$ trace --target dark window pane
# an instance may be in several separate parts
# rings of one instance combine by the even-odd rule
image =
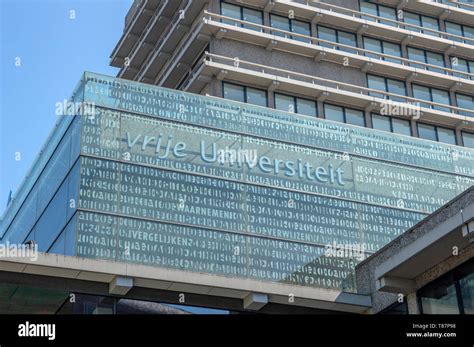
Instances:
[[[226,83],[224,83],[224,98],[227,99],[241,102],[245,102],[244,91],[244,87],[232,84]]]
[[[408,24],[414,25],[419,27],[421,26],[420,17],[418,14],[416,14],[408,12],[404,12],[404,22]],[[406,26],[407,31],[408,30],[415,31],[419,31],[421,30],[417,28],[412,26]]]
[[[279,16],[271,15],[271,27],[277,29],[278,29],[290,32],[290,20],[287,18]],[[285,33],[284,33],[277,31],[273,31],[271,32],[275,35],[284,37],[289,38],[289,36]]]
[[[435,18],[428,17],[424,16],[421,16],[422,26],[429,29],[439,31],[439,24],[437,19]],[[439,38],[439,33],[437,33],[430,31],[423,31],[425,34],[433,36],[438,36]]]
[[[263,23],[262,13],[259,11],[254,10],[245,8],[242,9],[243,15],[243,20],[246,21],[257,24],[262,25]],[[258,27],[244,24],[243,27],[246,28],[258,31],[262,31],[262,29]]]
[[[291,25],[292,32],[303,35],[310,36],[311,36],[311,32],[310,25],[309,23],[303,22],[296,20],[292,20]],[[294,36],[293,38],[300,41],[305,42],[310,42],[311,40],[310,39]]]
[[[426,124],[420,124],[419,122],[418,127],[418,133],[419,137],[425,139],[435,141],[437,141],[436,130],[434,126]]]
[[[374,16],[378,16],[377,5],[363,1],[361,1],[360,4],[360,12],[366,13]],[[367,16],[362,16],[362,18],[367,20],[374,21],[375,21],[375,19]]]
[[[449,22],[447,22],[445,23],[446,27],[446,32],[450,34],[461,36],[463,35],[462,28],[462,26],[461,25]],[[451,40],[452,40],[460,42],[464,41],[460,38],[450,37],[447,37]]]
[[[379,16],[383,18],[386,18],[392,20],[397,20],[396,15],[396,10],[393,8],[388,7],[384,6],[379,6]],[[392,26],[396,26],[396,23],[381,20],[380,23]]]
[[[316,107],[316,103],[313,101],[305,99],[297,98],[296,103],[297,101],[297,113],[315,117],[317,116]]]
[[[368,75],[368,88],[378,90],[385,92],[386,88],[385,79],[381,77],[370,75]],[[371,92],[370,91],[370,95],[377,97],[384,98],[386,97],[382,94]]]
[[[221,14],[224,16],[229,17],[240,20],[241,18],[241,7],[226,3],[221,3]],[[241,26],[240,25],[234,21],[223,19],[222,22],[228,24],[237,25]]]
[[[357,47],[357,41],[356,36],[355,34],[339,31],[338,34],[338,41],[340,44],[349,45],[347,46]],[[339,48],[344,51],[352,53],[356,53],[356,50],[353,50],[349,48],[343,47]]]
[[[383,44],[383,53],[389,55],[401,57],[401,50],[399,45],[397,44],[392,43],[384,41]],[[401,63],[401,61],[397,59],[391,58],[385,58],[385,60],[396,63]]]
[[[459,314],[458,303],[454,284],[447,285],[439,284],[438,286],[434,286],[429,290],[425,290],[425,292],[421,298],[421,301],[424,314]]]
[[[391,93],[405,96],[406,94],[405,84],[403,81],[399,81],[390,79],[387,79],[388,92]],[[390,99],[396,101],[402,102],[406,101],[402,98],[398,98],[390,95]]]
[[[293,113],[295,112],[294,97],[289,96],[280,94],[275,94],[275,108],[283,111]]]
[[[343,108],[338,106],[330,105],[325,104],[324,107],[325,114],[325,118],[333,121],[344,122],[344,117]]]
[[[318,26],[318,38],[328,41],[332,42],[337,43],[337,41],[336,30],[324,27],[322,27]],[[336,48],[336,46],[329,43],[323,42],[321,42],[320,45],[325,47]]]
[[[346,123],[361,126],[365,126],[364,113],[361,111],[345,108]]]
[[[449,144],[456,145],[455,130],[439,127],[437,129],[438,134],[438,138],[439,142],[441,142]]]
[[[427,63],[433,65],[439,66],[441,67],[445,67],[444,60],[444,58],[442,54],[431,52],[426,52]],[[428,67],[429,70],[441,73],[445,73],[443,70],[434,68],[432,67]]]
[[[465,147],[474,148],[474,134],[472,133],[468,133],[464,132],[462,133],[463,143]]]
[[[372,115],[372,124],[374,129],[382,130],[384,131],[391,132],[391,127],[390,118],[386,116],[378,115]]]
[[[407,120],[400,119],[396,118],[392,118],[392,122],[393,132],[396,133],[403,135],[410,136],[412,135],[410,122]]]
[[[381,43],[379,40],[374,39],[366,37],[363,38],[364,45],[364,49],[380,53],[383,53]],[[365,55],[373,58],[380,58],[380,56],[374,54],[366,53],[365,54]]]
[[[423,100],[427,101],[431,101],[431,98],[430,89],[427,87],[422,86],[418,85],[414,85],[412,86],[413,90],[413,96],[414,98]],[[424,107],[431,108],[430,104],[421,103],[421,106]]]
[[[472,273],[467,276],[459,280],[460,289],[463,303],[464,311],[465,314],[474,314],[474,273]]]
[[[408,47],[408,57],[410,60],[414,60],[419,62],[426,63],[425,59],[425,55],[423,50],[418,49],[410,47]],[[424,66],[419,64],[411,63],[410,66],[423,69],[426,67]]]
[[[432,94],[432,100],[433,102],[447,105],[450,105],[450,101],[449,92],[432,88],[431,90]],[[447,112],[450,112],[450,109],[439,106],[433,106],[434,109]]]
[[[267,96],[266,91],[252,88],[247,88],[247,98],[246,103],[262,106],[267,107]]]
[[[471,96],[459,94],[456,94],[457,103],[458,107],[470,110],[472,111],[469,113],[466,111],[461,111],[460,114],[467,116],[473,117],[474,105],[474,98]]]

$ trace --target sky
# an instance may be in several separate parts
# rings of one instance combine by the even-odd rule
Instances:
[[[115,76],[119,69],[109,66],[109,58],[124,29],[124,20],[133,0],[0,0],[0,216],[5,210],[10,190],[15,193],[40,150],[56,121],[55,108],[56,103],[68,99],[84,71],[89,71]],[[211,314],[221,312],[204,308],[175,306],[192,312]]]
[[[124,26],[124,20],[133,0],[0,0],[0,215],[4,213],[10,189],[15,192],[56,122],[55,104],[69,98],[84,70],[111,75],[116,75],[119,69],[109,66],[109,56],[121,36]]]

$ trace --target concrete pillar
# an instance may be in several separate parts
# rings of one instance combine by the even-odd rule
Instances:
[[[418,314],[420,313],[417,299],[416,292],[412,293],[410,293],[407,295],[406,296],[408,311],[409,314]]]

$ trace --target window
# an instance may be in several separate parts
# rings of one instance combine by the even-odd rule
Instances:
[[[368,84],[368,88],[378,90],[389,93],[397,94],[401,95],[406,96],[406,89],[405,82],[388,78],[377,76],[371,75],[367,75]],[[405,102],[405,98],[399,98],[395,96],[386,96],[386,95],[373,92],[369,92],[369,95],[377,97],[386,99],[387,98],[396,101],[401,102]]]
[[[417,293],[421,313],[426,314],[474,314],[474,259],[471,259],[442,276],[436,279],[419,290]]]
[[[286,17],[270,14],[271,27],[273,28],[295,33],[308,36],[311,36],[311,27],[309,23],[301,21],[294,19],[290,19]],[[311,42],[311,40],[309,39],[292,35],[288,35],[284,33],[277,31],[271,31],[275,35],[293,39],[304,42]]]
[[[467,40],[465,40],[460,37],[448,37],[448,39],[455,41],[462,42],[470,44],[474,44],[474,27],[471,27],[455,23],[445,21],[446,29],[447,33],[467,38]]]
[[[427,64],[434,65],[445,68],[444,56],[442,54],[428,51],[411,47],[407,47],[408,53],[408,58],[413,60]],[[416,64],[411,63],[410,66],[418,68],[425,69],[441,73],[445,73],[445,71],[434,67],[427,67],[422,65]]]
[[[372,114],[372,127],[375,129],[381,130],[408,136],[412,136],[411,128],[409,120],[402,119],[376,114]]]
[[[263,25],[263,12],[255,10],[223,2],[221,4],[221,14],[224,16],[261,25]],[[222,22],[227,24],[240,26],[249,29],[258,31],[262,31],[262,29],[253,25],[243,24],[234,21],[223,19]]]
[[[364,112],[359,110],[328,104],[324,104],[324,114],[326,119],[339,122],[351,124],[359,126],[365,126]]]
[[[309,116],[317,117],[317,111],[316,102],[311,100],[306,99],[283,94],[275,93],[275,109],[276,109],[288,112],[301,114]]]
[[[363,37],[364,49],[369,50],[380,53],[393,56],[402,57],[400,45],[393,43],[367,37]],[[367,53],[364,55],[374,58],[381,59],[392,62],[397,63],[401,63],[401,61],[397,59],[384,57],[379,56],[374,54]]]
[[[440,30],[439,25],[437,18],[430,17],[410,12],[404,11],[403,16],[405,23],[418,26],[418,27],[422,27],[433,30],[438,31]],[[437,36],[439,37],[439,33],[436,33],[429,30],[418,29],[410,26],[406,26],[405,29],[412,31],[416,31],[424,33],[428,35]]]
[[[318,38],[324,40],[345,45],[355,47],[357,47],[357,40],[356,35],[352,33],[330,28],[322,26],[317,26],[318,34]],[[356,53],[356,51],[347,47],[339,47],[325,42],[321,42],[320,45],[322,46],[340,50],[352,53]]]
[[[417,125],[419,137],[425,139],[433,141],[441,142],[449,144],[456,145],[456,140],[455,131],[452,129],[445,128],[437,126],[422,123],[418,123]]]
[[[449,285],[440,285],[435,288],[429,289],[425,289],[420,299],[424,314],[459,314],[459,307],[456,294],[456,289],[454,283]]]
[[[474,273],[472,273],[459,280],[459,284],[462,300],[465,315],[466,314],[474,314]]]
[[[474,148],[474,133],[461,132],[462,137],[463,141],[463,144],[465,147]]]
[[[452,69],[457,70],[463,72],[474,74],[474,61],[471,61],[457,57],[450,57],[451,65]],[[464,74],[460,74],[454,73],[453,75],[457,77],[465,78],[469,78],[469,77]],[[474,76],[471,76],[470,79],[474,80]]]
[[[471,112],[465,111],[458,112],[462,115],[468,116],[470,117],[474,117],[474,97],[469,95],[460,94],[456,94],[457,105],[458,107],[466,109],[471,110]]]
[[[441,104],[450,105],[450,96],[448,91],[433,88],[419,85],[413,84],[413,97],[419,99],[436,103]],[[421,106],[424,107],[446,112],[451,112],[449,108],[429,104],[421,103]]]
[[[225,99],[227,99],[251,104],[266,107],[268,107],[267,92],[263,90],[258,89],[245,86],[242,86],[230,83],[224,82],[223,85],[224,92],[223,94]]]
[[[393,8],[377,4],[365,1],[360,1],[360,12],[366,13],[370,15],[379,17],[395,21],[397,21],[396,10]],[[396,26],[396,23],[391,22],[382,20],[377,20],[382,24],[384,24],[392,26]],[[373,18],[368,16],[363,16],[360,18],[372,21],[377,21]]]

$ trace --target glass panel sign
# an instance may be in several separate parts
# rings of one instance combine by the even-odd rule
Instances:
[[[185,93],[87,73],[83,81],[85,101],[95,103],[95,115],[84,119],[81,142],[80,187],[77,252],[79,256],[116,260],[231,276],[354,291],[354,265],[386,244],[436,209],[474,184],[473,150],[423,140],[214,98]]]

